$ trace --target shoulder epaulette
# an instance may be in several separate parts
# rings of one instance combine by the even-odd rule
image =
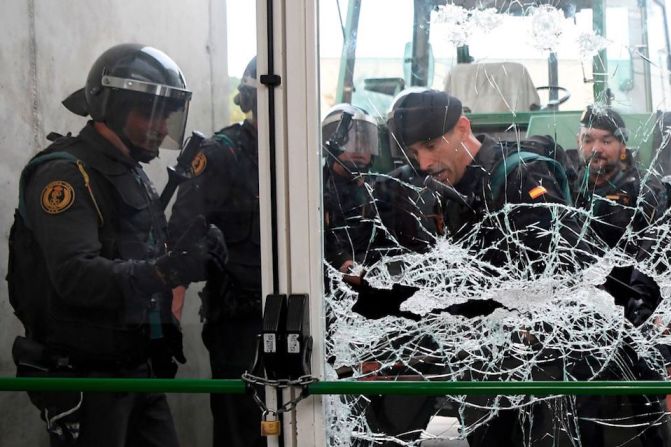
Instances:
[[[493,199],[498,200],[504,189],[503,187],[509,175],[515,168],[521,164],[538,161],[545,162],[554,174],[563,194],[565,200],[568,205],[572,204],[572,198],[567,177],[564,169],[558,161],[554,159],[534,152],[517,151],[504,157],[497,165],[491,177],[490,183]]]
[[[241,123],[237,123],[226,127],[218,131],[213,135],[213,139],[218,142],[226,146],[235,147],[239,144],[235,141],[242,127]],[[230,134],[234,134],[233,136]]]

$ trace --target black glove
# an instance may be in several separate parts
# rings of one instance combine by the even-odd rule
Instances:
[[[223,270],[228,257],[228,253],[223,234],[215,225],[207,225],[204,216],[198,215],[169,253],[157,259],[155,266],[159,274],[166,284],[173,288],[179,285],[188,285],[189,283],[206,280],[208,276]]]
[[[185,364],[187,360],[184,354],[183,347],[183,336],[181,328],[178,322],[174,321],[171,323],[167,323],[163,325],[163,338],[170,350],[171,354],[176,361],[181,364]]]
[[[173,324],[163,324],[163,338],[152,340],[150,346],[151,352],[150,356],[153,371],[155,376],[159,378],[166,378],[171,379],[175,377],[178,369],[178,363],[183,365],[186,361],[184,355],[182,345],[182,334],[180,328]]]

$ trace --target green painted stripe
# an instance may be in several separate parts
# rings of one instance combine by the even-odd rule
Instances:
[[[155,392],[178,393],[209,393],[244,394],[246,390],[243,380],[185,379],[147,379],[113,378],[108,379],[94,378],[0,378],[0,391],[55,391],[59,390],[68,391],[121,392]]]
[[[379,394],[394,395],[533,395],[537,396],[560,395],[618,395],[671,394],[671,382],[661,381],[631,381],[555,382],[551,381],[537,382],[455,382],[425,381],[325,381],[309,385],[309,394],[330,395],[375,395]],[[183,379],[133,379],[11,378],[0,378],[0,391],[40,391],[71,390],[109,392],[143,392],[243,394],[246,390],[245,383],[239,380]]]

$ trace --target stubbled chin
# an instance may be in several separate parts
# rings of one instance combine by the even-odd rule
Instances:
[[[615,170],[615,167],[613,167],[607,164],[602,165],[590,166],[590,173],[594,175],[607,175],[611,173]]]

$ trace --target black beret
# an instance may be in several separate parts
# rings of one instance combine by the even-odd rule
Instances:
[[[388,126],[402,145],[408,146],[420,141],[427,141],[439,137],[452,130],[462,114],[462,104],[459,99],[444,92],[435,90],[424,90],[422,91],[414,91],[401,95],[395,102],[388,118]]]
[[[591,106],[587,106],[580,119],[580,122],[584,127],[605,130],[611,133],[619,140],[623,143],[626,143],[628,139],[628,132],[623,119],[619,113],[609,107],[595,108]]]

